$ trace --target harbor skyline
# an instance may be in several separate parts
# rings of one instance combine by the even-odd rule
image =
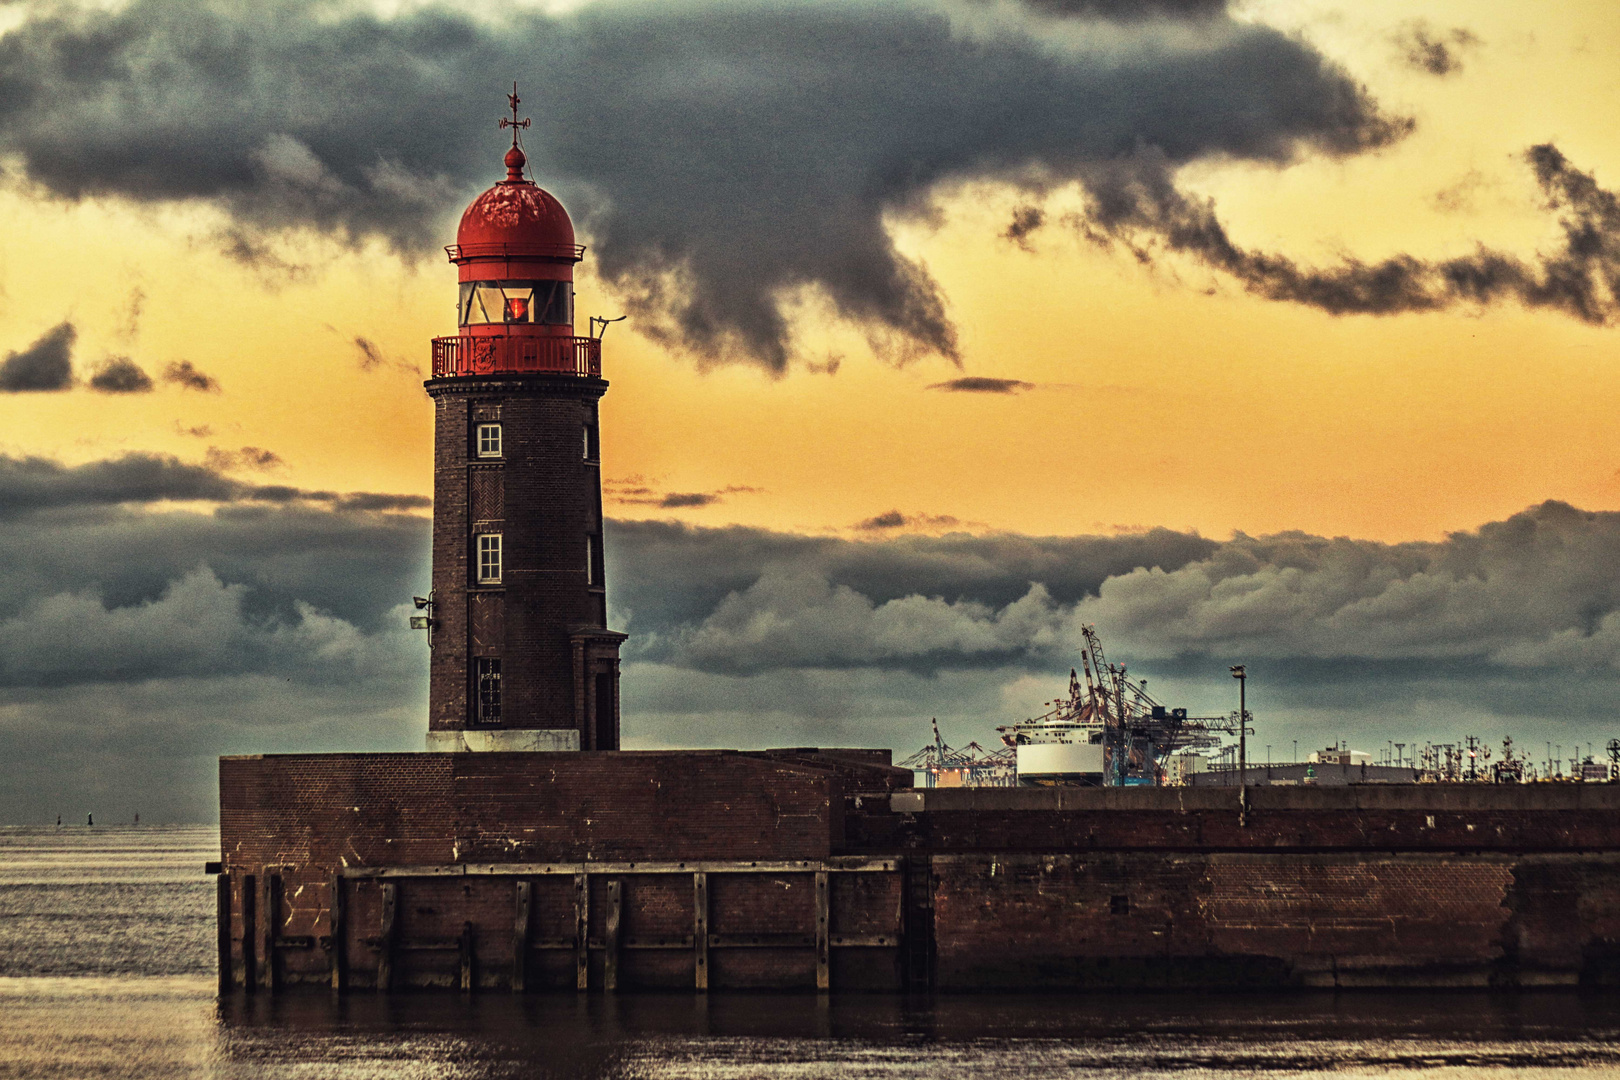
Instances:
[[[433,409],[422,390],[430,339],[454,330],[457,281],[442,252],[468,199],[499,178],[501,96],[518,80],[532,176],[566,203],[586,247],[574,321],[605,316],[602,435],[609,625],[623,630],[625,747],[872,744],[914,750],[932,716],[960,743],[1042,711],[1094,623],[1165,699],[1207,714],[1231,709],[1228,665],[1247,664],[1260,743],[1478,736],[1602,744],[1613,735],[1620,646],[1620,352],[1614,334],[1620,263],[1620,138],[1612,127],[1620,16],[1600,2],[1534,12],[1508,4],[1383,5],[916,1],[874,12],[831,3],[532,6],[496,16],[460,6],[146,3],[14,10],[0,26],[0,66],[17,94],[0,108],[0,216],[8,235],[0,283],[0,739],[8,762],[0,821],[145,811],[153,820],[207,819],[219,753],[418,748],[426,709],[426,642],[406,624],[426,587]]]

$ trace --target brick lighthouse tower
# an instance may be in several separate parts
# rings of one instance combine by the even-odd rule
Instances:
[[[511,102],[513,142],[505,156],[506,178],[473,200],[464,213],[448,257],[459,269],[458,333],[433,340],[433,377],[424,385],[435,404],[435,434],[429,750],[615,750],[619,748],[618,648],[626,635],[606,629],[598,404],[609,384],[601,378],[600,339],[574,334],[573,267],[582,257],[570,218],[556,198],[523,176],[526,159],[517,139],[519,98],[514,87]]]

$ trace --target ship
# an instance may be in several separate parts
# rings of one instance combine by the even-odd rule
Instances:
[[[1068,696],[1050,702],[1051,708],[1040,716],[998,728],[1003,744],[1015,752],[1017,786],[1159,786],[1184,781],[1186,772],[1198,770],[1205,760],[1197,751],[1221,746],[1223,735],[1238,733],[1242,724],[1237,714],[1217,717],[1190,717],[1186,708],[1168,708],[1148,694],[1145,680],[1129,678],[1124,665],[1107,662],[1096,627],[1085,625],[1080,669],[1071,669]]]

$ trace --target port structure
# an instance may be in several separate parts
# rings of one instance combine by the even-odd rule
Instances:
[[[1162,786],[1172,781],[1170,761],[1178,753],[1219,747],[1224,736],[1241,733],[1246,718],[1236,712],[1223,716],[1190,716],[1185,708],[1168,708],[1148,693],[1146,680],[1130,678],[1125,665],[1108,662],[1095,625],[1084,625],[1080,669],[1071,669],[1068,696],[1050,702],[1048,712],[1020,723],[998,727],[1003,743],[1015,752],[1020,786]]]

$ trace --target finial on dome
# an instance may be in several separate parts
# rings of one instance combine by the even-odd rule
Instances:
[[[523,169],[526,163],[526,156],[518,144],[518,131],[529,127],[531,123],[529,118],[518,119],[518,109],[521,99],[517,93],[517,84],[514,80],[512,93],[507,96],[512,113],[512,119],[502,118],[499,123],[499,129],[512,128],[512,145],[504,159],[508,181],[523,181]]]
[[[504,161],[507,171],[507,181],[523,181],[523,170],[526,163],[526,156],[520,148],[514,146],[504,155]]]

